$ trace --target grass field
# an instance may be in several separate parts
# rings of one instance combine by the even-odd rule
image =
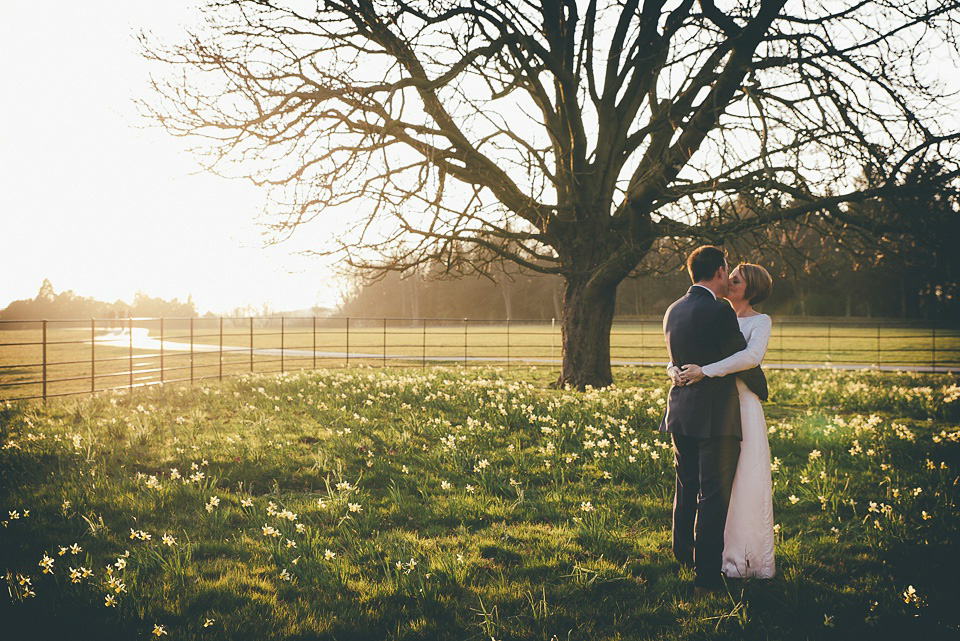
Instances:
[[[221,330],[221,319],[195,319],[192,333],[186,321],[168,321],[162,330],[158,319],[133,322],[133,337],[106,321],[95,323],[48,322],[46,355],[48,396],[188,379],[228,376],[242,373],[340,367],[362,364],[422,367],[442,361],[483,366],[488,359],[517,364],[527,361],[558,361],[561,355],[559,326],[546,323],[465,322],[352,320],[348,331],[345,319],[333,320],[287,319],[238,320],[225,319]],[[808,324],[776,322],[766,360],[767,364],[857,364],[871,366],[923,366],[960,367],[960,330],[902,326],[831,324]],[[0,331],[0,399],[43,396],[43,332],[39,322],[34,328]],[[665,362],[667,358],[659,321],[617,322],[611,335],[611,357],[614,362]],[[191,339],[195,347],[192,356],[189,350]]]
[[[549,389],[550,369],[360,369],[249,375],[198,386],[168,385],[42,404],[0,403],[0,570],[9,589],[0,591],[0,627],[10,639],[545,639],[955,639],[960,633],[958,474],[960,467],[960,380],[956,376],[832,371],[773,371],[766,410],[774,471],[778,575],[769,581],[730,582],[728,594],[694,600],[691,574],[672,559],[668,542],[673,479],[670,445],[656,432],[666,388],[660,368],[619,370],[617,387],[580,393]]]

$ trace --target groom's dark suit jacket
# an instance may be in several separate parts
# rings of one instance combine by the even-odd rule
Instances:
[[[726,301],[716,300],[708,290],[700,286],[692,286],[685,295],[669,307],[664,318],[664,331],[670,360],[678,367],[688,364],[705,365],[716,362],[746,348],[746,342],[740,330],[735,311]],[[697,383],[685,386],[673,386],[669,393],[666,413],[660,425],[660,431],[700,438],[731,436],[742,438],[739,398],[734,375],[714,378],[705,377]],[[767,399],[767,385],[760,366],[737,374],[763,401]]]

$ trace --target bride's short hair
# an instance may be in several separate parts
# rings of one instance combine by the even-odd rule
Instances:
[[[768,272],[764,267],[755,264],[747,263],[742,263],[735,267],[744,280],[745,284],[744,297],[748,299],[751,305],[756,305],[762,302],[768,298],[772,290],[772,278]]]

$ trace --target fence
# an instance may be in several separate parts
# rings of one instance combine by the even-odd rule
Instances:
[[[0,321],[0,400],[48,398],[96,392],[116,388],[204,380],[255,372],[282,372],[295,369],[345,367],[355,365],[425,367],[430,364],[561,366],[560,324],[555,321],[521,320],[259,317],[206,317],[19,321]],[[960,332],[959,328],[892,322],[816,322],[774,318],[774,330],[765,360],[766,366],[795,367],[837,366],[888,369],[910,368],[941,372],[960,369]],[[615,321],[611,336],[612,365],[663,365],[667,359],[659,318]]]

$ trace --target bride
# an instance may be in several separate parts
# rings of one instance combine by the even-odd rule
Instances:
[[[741,451],[734,479],[724,534],[722,571],[729,578],[772,578],[775,574],[771,468],[766,426],[760,399],[737,377],[742,426]],[[762,363],[770,338],[772,323],[769,316],[756,311],[752,308],[767,298],[772,288],[772,279],[764,267],[742,262],[730,274],[727,299],[736,312],[741,331],[747,343],[747,348],[720,361],[702,366],[690,365],[678,368],[671,363],[667,371],[676,385],[689,385],[705,377],[721,377],[752,368]]]

